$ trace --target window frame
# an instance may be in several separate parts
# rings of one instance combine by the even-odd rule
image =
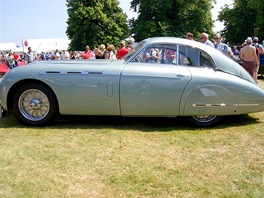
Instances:
[[[135,61],[139,56],[145,53],[149,49],[154,48],[154,49],[158,48],[160,51],[161,60],[160,61],[158,64],[164,64],[178,66],[197,67],[206,67],[213,68],[214,66],[215,65],[213,60],[209,54],[202,50],[198,48],[187,45],[181,44],[161,43],[154,43],[146,46],[139,51],[138,51],[130,62],[133,63],[147,63],[145,62]],[[181,64],[181,56],[185,56],[183,57],[188,58],[188,50],[189,48],[197,51],[197,65],[189,65]],[[166,63],[166,60],[168,59],[164,59],[165,55],[165,50],[174,50],[176,53],[176,58],[175,63]],[[208,66],[204,65],[201,65],[201,56],[202,56],[207,59],[210,63]],[[185,54],[187,54],[187,57],[184,54],[184,53],[180,53],[180,48],[181,46],[186,48],[185,49]],[[153,63],[156,64],[158,63]]]

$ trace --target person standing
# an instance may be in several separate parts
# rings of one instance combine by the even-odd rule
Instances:
[[[254,81],[257,81],[256,70],[259,65],[258,57],[257,56],[255,47],[251,45],[252,43],[252,39],[253,38],[249,37],[245,40],[246,44],[240,51],[240,57],[243,61],[243,65],[242,65],[245,70],[256,80]]]
[[[256,50],[256,53],[259,61],[259,65],[260,65],[261,56],[263,56],[264,52],[263,46],[260,44],[259,45],[259,41],[258,37],[254,37],[253,40],[252,46],[254,46]],[[257,77],[259,69],[259,66],[256,68],[256,75],[255,73],[256,79],[255,79],[257,82]]]
[[[233,46],[232,51],[233,55],[238,57],[240,54],[239,49],[238,51],[237,46]]]
[[[126,47],[126,50],[127,48],[130,52],[133,48],[132,46],[133,44],[133,42],[129,41]]]
[[[256,49],[258,49],[258,53],[257,56],[261,55],[259,54],[264,54],[264,49],[262,45],[258,43],[260,42],[259,41],[258,37],[254,37],[253,40],[253,41],[252,45],[255,46]]]
[[[30,63],[34,61],[34,58],[33,53],[31,47],[28,47],[28,51],[25,55],[25,59],[27,63]]]
[[[18,66],[19,56],[16,52],[13,52],[14,62],[15,60],[14,67],[17,67]]]
[[[112,44],[111,44],[107,46],[105,55],[105,59],[110,59],[115,60],[116,59],[115,52],[115,46]]]
[[[216,49],[225,55],[229,57],[232,57],[233,54],[231,50],[228,46],[227,44],[223,43],[222,42],[222,38],[220,34],[217,34],[215,38],[214,39],[214,44]]]
[[[7,60],[7,65],[10,69],[14,68],[15,63],[13,54],[11,53],[13,52],[9,52]]]
[[[126,48],[125,47],[125,43],[123,42],[120,43],[120,48],[117,52],[117,59],[121,59],[128,53],[129,53],[130,50]]]
[[[91,52],[89,45],[86,45],[84,53],[81,54],[81,57],[84,59],[91,59],[95,58],[95,56],[93,52],[92,50]]]
[[[105,52],[105,46],[106,45],[102,44],[98,46],[99,47],[94,50],[95,55],[95,59],[105,59],[105,57],[103,56]]]
[[[55,51],[53,56],[54,60],[61,60],[61,54],[60,54],[58,49],[55,50],[57,51]]]
[[[214,48],[214,44],[209,40],[209,35],[207,33],[204,33],[200,34],[200,42],[204,43],[205,44]]]
[[[186,39],[191,40],[195,40],[193,38],[193,34],[190,32],[189,31],[186,35]]]
[[[63,50],[61,55],[61,59],[64,60],[70,60],[70,56],[68,52],[69,51]]]
[[[49,61],[49,59],[50,61],[52,57],[51,52],[46,52],[46,54],[45,59]]]

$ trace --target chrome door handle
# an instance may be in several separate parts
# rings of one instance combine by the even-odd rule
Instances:
[[[176,79],[177,78],[181,78],[188,77],[188,75],[179,74],[175,74]]]

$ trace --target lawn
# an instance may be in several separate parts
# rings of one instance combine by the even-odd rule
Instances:
[[[69,117],[65,120],[61,120],[55,125],[43,128],[31,127],[26,127],[18,123],[12,115],[8,115],[0,120],[0,197],[100,197],[104,198],[113,197],[230,197],[264,197],[264,112],[238,116],[228,116],[217,126],[213,128],[192,128],[183,119],[163,118],[130,118],[108,117]],[[259,85],[264,88],[264,79],[259,79]]]

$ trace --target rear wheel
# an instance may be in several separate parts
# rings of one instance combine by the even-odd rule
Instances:
[[[221,119],[222,117],[217,116],[213,115],[208,115],[210,116],[192,116],[188,117],[188,120],[193,124],[197,126],[204,127],[208,127],[216,125]]]
[[[40,126],[49,124],[54,121],[58,110],[57,105],[54,94],[47,87],[37,83],[33,83],[31,84],[27,84],[21,87],[16,93],[13,102],[13,112],[17,120],[26,125]]]

